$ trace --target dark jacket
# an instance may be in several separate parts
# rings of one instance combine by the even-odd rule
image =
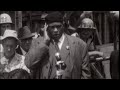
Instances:
[[[25,57],[25,65],[30,69],[31,73],[33,79],[39,79],[40,78],[41,66],[41,62],[44,62],[49,59],[45,59],[48,58],[48,50],[49,50],[47,45],[43,42],[43,38],[41,37],[38,38],[33,40],[31,46],[30,50],[28,52]]]
[[[111,78],[114,79],[119,79],[119,50],[115,50],[117,51],[113,51],[111,54],[110,59],[110,66]]]

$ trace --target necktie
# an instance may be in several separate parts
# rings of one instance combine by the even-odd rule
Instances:
[[[55,48],[58,53],[60,49],[59,50],[58,42],[55,42]]]

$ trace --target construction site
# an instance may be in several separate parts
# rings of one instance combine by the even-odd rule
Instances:
[[[104,53],[104,57],[110,57],[112,51],[119,50],[119,21],[113,20],[114,19],[110,18],[109,11],[93,11],[91,15],[91,18],[95,24],[96,30],[94,32],[94,42],[96,46],[96,49],[99,51]],[[18,29],[22,27],[27,26],[29,27],[32,33],[33,33],[37,32],[40,27],[41,15],[44,13],[48,13],[48,14],[54,11],[0,11],[0,14],[5,13],[9,14],[11,17],[14,24],[13,29],[17,31],[18,31]],[[73,18],[72,24],[73,22],[73,26],[78,27],[80,24],[78,20],[79,20],[80,16],[83,11],[60,11],[64,17],[65,16],[66,16],[66,20],[70,18],[68,17],[73,17],[72,20]],[[108,64],[108,68],[110,68],[109,64],[110,62],[110,60],[108,60],[104,63],[107,64]],[[75,16],[70,16],[73,15]]]
[[[109,16],[108,17],[108,12],[106,11],[94,11],[92,15],[93,19],[93,20],[95,23],[97,29],[96,32],[96,41],[97,47],[101,49],[102,51],[106,53],[106,55],[110,55],[108,54],[115,49],[116,51],[119,48],[117,43],[119,39],[117,35],[116,35],[117,33],[116,28],[117,28],[118,30],[119,26],[118,24],[117,27],[115,25],[116,22],[111,20]],[[0,11],[0,13],[6,13],[10,14],[11,17],[14,23],[14,29],[17,30],[21,27],[25,26],[27,25],[30,29],[32,33],[36,32],[39,27],[39,23],[40,19],[42,13],[49,13],[53,11]],[[68,13],[68,15],[74,12],[77,12],[77,14],[81,13],[82,11],[60,11],[64,14],[66,12]],[[76,15],[77,18],[80,15]]]

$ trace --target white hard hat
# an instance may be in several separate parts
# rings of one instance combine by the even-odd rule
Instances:
[[[80,26],[77,27],[80,28],[86,28],[95,29],[93,20],[92,20],[89,18],[84,18],[82,21]]]
[[[46,18],[48,14],[46,13],[45,13],[41,15],[41,19],[44,20],[46,19],[44,18]]]
[[[4,33],[3,38],[2,36],[2,40],[7,39],[5,38],[11,37],[16,38],[14,39],[18,40],[17,36],[17,32],[15,30],[11,30],[7,29]]]
[[[8,23],[12,23],[12,22],[11,18],[8,14],[4,13],[0,15],[0,24]]]
[[[83,12],[80,16],[81,20],[83,18],[87,18],[91,17],[91,16],[93,12],[94,11],[83,11]]]
[[[110,14],[112,14],[114,18],[115,19],[119,20],[119,11],[110,11]]]

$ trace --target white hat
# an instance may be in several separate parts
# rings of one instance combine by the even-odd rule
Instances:
[[[8,13],[4,13],[0,15],[0,24],[8,23],[12,23],[12,19],[11,19],[10,15],[6,14]]]
[[[16,38],[14,39],[18,40],[17,36],[17,32],[15,30],[11,30],[7,29],[7,31],[6,29],[2,38],[2,40],[7,39],[5,38],[11,37]]]

